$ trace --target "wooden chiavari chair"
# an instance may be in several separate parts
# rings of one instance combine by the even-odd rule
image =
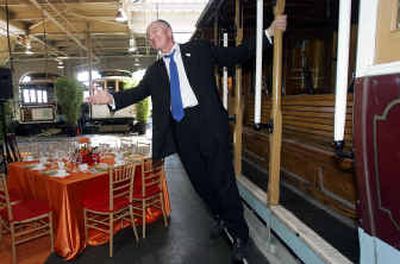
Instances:
[[[132,198],[132,203],[133,211],[134,215],[138,216],[142,218],[142,237],[145,238],[146,234],[146,209],[150,207],[159,208],[162,212],[165,226],[168,226],[168,222],[166,212],[164,205],[164,197],[162,185],[163,177],[165,177],[164,165],[164,161],[162,160],[153,161],[152,159],[145,159],[142,163],[141,169],[141,173],[138,178],[134,178],[134,186],[135,184],[134,192]]]
[[[9,133],[5,136],[7,137],[6,143],[7,143],[5,147],[6,147],[6,151],[5,151],[8,163],[9,162],[14,162],[22,160],[18,147],[15,134],[11,133]]]
[[[4,144],[0,144],[0,173],[7,173],[7,163],[8,165],[6,151],[5,146]]]
[[[51,249],[53,253],[54,247],[52,217],[52,213],[47,203],[35,200],[23,201],[13,204],[11,202],[5,174],[0,174],[0,235],[2,232],[2,228],[4,227],[8,228],[11,234],[12,259],[13,263],[17,263],[16,247],[18,245],[46,235],[50,235]]]
[[[138,236],[130,202],[130,197],[132,197],[133,189],[133,177],[137,163],[130,163],[119,167],[109,168],[109,190],[108,195],[101,197],[92,197],[84,200],[84,210],[85,232],[86,241],[88,238],[89,229],[94,229],[109,235],[109,254],[111,258],[113,255],[113,244],[114,226],[117,221],[125,221],[129,222],[132,226],[136,242],[138,241]]]

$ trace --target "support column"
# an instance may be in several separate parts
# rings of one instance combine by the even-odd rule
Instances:
[[[92,54],[92,43],[90,31],[90,23],[88,22],[86,26],[87,26],[86,42],[88,54],[88,66],[89,86],[89,95],[93,97],[93,93],[92,80],[93,61]],[[93,112],[92,104],[89,104],[89,117],[91,120]]]
[[[282,128],[281,98],[282,88],[282,54],[283,32],[280,30],[275,30],[274,35],[274,45],[273,68],[273,78],[272,103],[271,118],[273,122],[273,132],[269,137],[270,150],[269,167],[268,197],[267,200],[270,205],[276,205],[279,203],[280,169]],[[275,17],[279,15],[283,14],[285,6],[285,0],[277,0],[275,8]]]
[[[242,86],[242,70],[241,66],[236,66],[235,77],[235,120],[234,139],[234,163],[235,173],[237,177],[241,175],[242,169],[242,144],[243,122],[243,109]],[[243,36],[242,13],[241,4],[241,0],[235,0],[235,22],[237,30],[236,45],[238,45],[242,42]]]

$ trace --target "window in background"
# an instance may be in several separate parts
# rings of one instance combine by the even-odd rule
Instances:
[[[41,90],[37,90],[37,103],[43,103],[43,91]]]
[[[399,50],[400,42],[400,16],[399,12],[400,4],[400,0],[386,0],[382,1],[379,1],[378,5],[377,30],[376,34],[375,63],[378,64],[396,62],[400,60],[400,48]]]
[[[43,95],[43,103],[47,103],[48,101],[48,95],[46,90],[43,90],[42,97]]]
[[[24,89],[23,92],[23,102],[26,103],[30,103],[29,91],[28,89]]]
[[[35,103],[37,102],[36,95],[36,90],[34,89],[30,89],[29,92],[30,101],[31,103]]]

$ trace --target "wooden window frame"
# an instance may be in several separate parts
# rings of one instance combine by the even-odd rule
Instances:
[[[376,43],[376,50],[375,63],[385,63],[392,62],[400,60],[400,29],[398,26],[398,8],[399,0],[386,0],[384,1],[379,1],[378,9],[378,13]]]

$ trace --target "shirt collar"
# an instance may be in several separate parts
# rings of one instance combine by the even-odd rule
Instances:
[[[169,55],[175,50],[177,51],[174,53],[177,53],[175,54],[180,53],[180,49],[178,44],[176,43],[175,43],[170,52],[166,53],[164,53],[160,51],[161,56],[164,58],[167,58],[165,57]]]

